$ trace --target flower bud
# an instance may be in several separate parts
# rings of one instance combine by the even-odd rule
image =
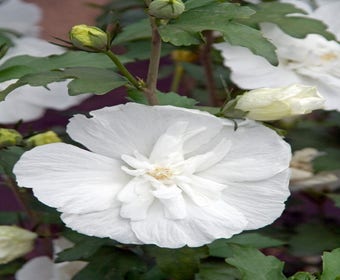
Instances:
[[[315,87],[295,84],[287,87],[277,88],[262,88],[253,90],[246,92],[237,99],[236,109],[241,110],[247,113],[246,117],[256,120],[265,121],[272,121],[296,115],[308,114],[314,110],[323,108],[325,100],[318,92]]]
[[[55,132],[51,131],[46,131],[48,132],[41,133],[33,136],[27,139],[26,142],[29,146],[38,146],[53,143],[62,142],[62,141]]]
[[[180,0],[155,0],[150,3],[149,8],[149,14],[157,18],[164,19],[172,19],[177,17],[184,12],[185,8],[185,7],[184,3]]]
[[[36,234],[27,230],[14,226],[0,226],[0,264],[4,264],[9,262],[28,253],[33,249],[34,241],[37,236]]]
[[[179,49],[171,52],[171,57],[174,61],[179,62],[193,62],[197,60],[198,59],[198,55],[190,50]]]
[[[20,133],[13,129],[10,129],[0,128],[0,148],[4,147],[17,145],[21,143],[22,141],[22,137]]]
[[[73,45],[78,48],[82,50],[89,51],[103,51],[107,50],[108,44],[108,37],[106,33],[102,30],[94,26],[89,26],[83,24],[79,25],[73,26],[69,34],[70,39]]]

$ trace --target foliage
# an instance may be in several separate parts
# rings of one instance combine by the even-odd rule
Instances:
[[[142,104],[174,106],[205,111],[215,115],[233,120],[237,131],[237,119],[243,119],[248,112],[235,109],[237,97],[245,91],[232,82],[230,70],[224,67],[220,53],[213,49],[213,43],[227,42],[233,45],[246,47],[253,53],[266,59],[274,66],[279,63],[273,43],[261,35],[261,23],[274,23],[287,34],[297,38],[304,38],[310,33],[318,34],[330,40],[335,38],[323,22],[305,16],[306,12],[292,5],[275,1],[264,1],[257,5],[242,1],[212,0],[184,0],[186,10],[176,18],[158,19],[149,16],[144,0],[113,0],[102,8],[102,13],[98,20],[98,26],[106,30],[113,40],[109,50],[102,50],[96,53],[70,49],[61,54],[42,57],[23,55],[0,61],[0,83],[12,80],[11,84],[0,88],[0,102],[5,102],[11,92],[25,85],[36,87],[48,87],[51,82],[68,81],[68,91],[71,96],[89,93],[96,95],[116,94],[115,89],[123,88],[126,100]],[[117,280],[319,280],[340,280],[340,248],[339,221],[340,193],[327,185],[320,189],[309,189],[292,193],[282,217],[275,223],[263,229],[242,232],[228,239],[219,239],[202,247],[194,248],[185,247],[176,249],[161,248],[154,245],[121,244],[111,239],[84,235],[66,228],[57,209],[48,207],[36,199],[30,190],[19,188],[15,184],[14,165],[29,148],[25,141],[37,132],[31,126],[19,123],[4,126],[22,131],[23,141],[0,148],[0,190],[13,191],[18,205],[15,210],[0,209],[0,224],[26,227],[40,235],[37,244],[46,244],[42,254],[52,256],[52,240],[63,237],[72,242],[72,246],[57,253],[53,262],[63,265],[68,262],[83,261],[87,264],[72,276],[74,280],[110,279]],[[336,172],[340,167],[340,112],[317,111],[310,115],[289,121],[270,122],[267,126],[277,131],[286,131],[286,139],[294,150],[312,146],[323,153],[312,161],[312,172],[329,171]],[[26,259],[22,258],[0,266],[0,277],[11,276],[24,265]],[[12,47],[13,34],[0,31],[0,56],[6,58],[6,50]],[[157,55],[161,57],[160,69],[153,73],[156,77],[153,87],[150,72],[139,75],[140,65],[145,70]],[[190,53],[194,59],[181,61],[173,57],[173,52],[184,50]],[[163,44],[159,54],[155,49],[155,28]],[[310,266],[317,272],[313,273],[305,271]],[[64,134],[66,129],[58,127],[60,133]],[[70,139],[64,138],[65,143],[73,143]],[[87,108],[78,110],[88,113]],[[318,258],[316,262],[309,263],[314,258]],[[79,111],[75,109],[66,114]],[[150,90],[154,99],[150,98]]]

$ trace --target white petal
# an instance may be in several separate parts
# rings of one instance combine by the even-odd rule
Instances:
[[[117,192],[128,182],[129,178],[120,168],[120,162],[106,157],[89,152],[71,145],[60,143],[56,143],[37,147],[25,153],[17,163],[14,168],[18,183],[21,186],[33,188],[33,191],[40,201],[59,210],[74,213],[80,213],[103,210],[111,206]]]
[[[180,220],[171,220],[164,217],[162,213],[162,209],[161,205],[155,203],[149,212],[147,219],[142,221],[131,222],[132,228],[136,235],[143,243],[150,244],[155,244],[160,247],[177,248],[187,245],[190,247],[196,247],[201,246],[219,238],[228,238],[244,229],[247,223],[243,215],[236,209],[222,202],[218,202],[215,204],[204,208],[191,205],[187,207],[188,213],[187,218]]]
[[[288,169],[289,164],[291,157],[290,146],[284,141],[272,130],[255,122],[250,122],[240,127],[231,134],[229,129],[224,131],[226,137],[227,137],[233,142],[229,152],[221,162],[206,170],[196,175],[227,185],[231,181],[236,181],[240,182],[244,181],[246,175],[247,181],[258,180],[269,178],[282,171]]]
[[[18,32],[27,36],[37,36],[39,33],[39,28],[38,24],[41,19],[42,15],[41,9],[37,5],[29,3],[26,3],[20,0],[11,0],[7,1],[0,2],[0,29],[6,29]]]
[[[277,67],[273,66],[264,58],[253,54],[248,48],[237,46],[232,46],[227,43],[215,44],[216,48],[222,51],[222,55],[224,59],[224,64],[232,70],[231,77],[232,81],[242,88],[247,89],[251,89],[265,87],[281,87],[300,82],[300,78],[292,71],[281,65]]]
[[[147,217],[149,208],[154,200],[154,197],[150,194],[146,193],[146,194],[138,196],[139,197],[130,202],[126,202],[122,204],[120,211],[120,216],[123,218],[129,219],[133,221],[142,220],[143,220]]]
[[[135,157],[127,155],[123,155],[121,156],[122,160],[135,169],[147,169],[152,168],[152,166],[148,161],[144,160],[140,160]]]
[[[230,149],[231,145],[231,141],[227,139],[222,139],[213,149],[203,154],[201,154],[188,158],[185,162],[184,168],[185,172],[189,172],[190,174],[202,171],[209,168],[213,166],[219,162],[226,156]]]
[[[30,104],[26,102],[21,102],[17,100],[14,96],[16,94],[10,94],[5,101],[0,102],[0,124],[9,124],[17,122],[21,120],[27,121],[31,121],[39,118],[44,115],[45,109],[40,107],[33,104]],[[10,98],[13,96],[15,98]]]
[[[142,178],[138,177],[136,177],[131,180],[124,186],[121,189],[117,196],[117,199],[122,202],[130,202],[138,198],[138,195],[143,193],[144,191],[148,191],[150,187],[150,183],[146,180]]]
[[[211,180],[196,176],[191,175],[187,180],[179,180],[178,184],[181,189],[188,195],[190,199],[199,206],[206,206],[210,204],[214,203],[221,198],[221,191],[228,186],[226,186],[218,183]]]
[[[151,187],[150,183],[142,178],[136,177],[129,182],[119,193],[117,197],[119,201],[123,202],[121,207],[120,214],[123,218],[127,218],[133,220],[137,220],[144,219],[148,212],[149,207],[152,203],[154,199],[153,195],[151,193]]]
[[[234,183],[230,183],[228,188],[223,191],[223,196],[225,201],[236,208],[244,214],[249,222],[249,223],[246,229],[256,229],[262,227],[271,223],[279,217],[284,209],[285,205],[284,203],[289,195],[289,191],[288,187],[289,183],[289,170],[286,170],[270,178],[262,181],[247,181]]]
[[[182,160],[184,139],[184,135],[186,130],[188,126],[188,122],[176,122],[168,128],[164,134],[162,134],[154,145],[153,149],[150,155],[150,162],[161,162],[169,158],[169,155],[176,155],[176,161]]]
[[[62,54],[66,50],[58,46],[52,44],[42,39],[31,37],[20,37],[13,40],[14,47],[10,48],[6,54],[3,59],[5,61],[15,56],[24,55],[28,55],[32,56],[41,57],[47,56],[55,54]]]
[[[63,82],[57,82],[48,84],[48,89],[41,87],[36,87],[24,86],[14,91],[11,94],[23,93],[20,100],[25,101],[30,104],[34,104],[47,109],[63,110],[68,108],[80,104],[84,100],[90,97],[90,94],[83,94],[75,96],[69,96],[68,91],[67,85],[69,81],[65,81]]]
[[[196,110],[191,110],[170,106],[155,106],[151,107],[144,105],[133,103],[126,103],[128,104],[105,108],[91,112],[92,118],[87,118],[84,116],[77,115],[71,119],[67,129],[70,136],[75,140],[81,143],[91,150],[97,153],[117,158],[124,154],[132,156],[135,150],[145,156],[149,156],[155,144],[161,135],[164,134],[168,127],[177,122],[189,122],[187,134],[192,131],[196,131],[203,127],[209,127],[209,132],[202,133],[185,142],[184,147],[184,152],[190,152],[203,144],[208,142],[212,137],[218,133],[222,126],[221,121],[217,118],[207,113]]]
[[[40,257],[37,257],[27,262],[21,269],[16,272],[15,277],[16,280],[48,280],[53,279],[54,269],[54,265],[53,261],[49,258],[44,256]]]
[[[85,214],[76,214],[64,213],[60,216],[67,226],[81,233],[91,236],[104,237],[108,237],[122,243],[127,244],[142,244],[136,237],[134,233],[131,229],[130,223],[129,219],[125,219],[121,217],[119,213],[120,209],[119,205],[117,205],[113,208],[107,209],[102,211]]]
[[[321,3],[323,4],[319,5],[319,8],[314,11],[315,12],[311,14],[311,16],[321,20],[329,26],[329,30],[336,35],[337,40],[340,40],[340,33],[339,29],[340,25],[340,19],[338,15],[338,11],[340,10],[340,4],[338,0],[336,0],[332,3],[333,2],[329,1],[331,3]],[[325,2],[327,1],[322,1]]]
[[[68,96],[67,82],[59,82],[55,83],[49,84],[49,89],[42,87],[23,86],[15,90],[8,95],[4,101],[0,102],[0,123],[8,124],[16,122],[20,120],[27,121],[35,120],[43,116],[46,109],[53,109],[62,110],[78,104],[91,96],[87,94],[76,96]],[[1,83],[0,88],[4,89],[9,83]]]
[[[182,191],[177,187],[175,186],[171,186],[173,187],[165,187],[152,192],[153,195],[162,203],[164,211],[164,216],[169,219],[175,220],[180,219],[184,219],[187,215],[186,204],[184,200],[182,195]]]

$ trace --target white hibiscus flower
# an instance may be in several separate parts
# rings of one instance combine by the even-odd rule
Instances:
[[[216,117],[204,112],[168,106],[156,106],[152,107],[132,103],[91,111],[91,119],[78,114],[70,120],[67,131],[70,136],[90,150],[89,151],[64,143],[49,144],[35,148],[23,155],[14,168],[19,186],[33,188],[34,195],[42,202],[63,212],[61,217],[67,226],[84,234],[111,238],[123,243],[146,244],[155,244],[161,247],[177,248],[186,245],[194,247],[209,243],[218,238],[227,238],[244,230],[260,228],[271,223],[283,212],[285,201],[289,195],[288,187],[289,175],[290,147],[276,133],[262,125],[251,120],[239,121],[237,131],[232,121]]]
[[[264,36],[268,38],[277,48],[277,53],[279,60],[279,65],[276,67],[271,65],[267,60],[260,56],[254,55],[249,49],[238,46],[233,46],[227,43],[223,43],[215,45],[217,49],[221,50],[225,65],[231,69],[231,78],[233,82],[243,89],[251,89],[265,87],[282,87],[297,83],[302,84],[316,86],[321,94],[325,97],[326,101],[325,108],[331,110],[340,110],[340,45],[335,41],[328,41],[320,35],[310,34],[304,39],[296,39],[286,34],[273,24],[265,23],[260,25]],[[337,11],[340,9],[340,2],[336,3],[335,2],[321,6],[309,15],[320,19],[328,15],[328,20],[324,20],[329,26],[331,30],[339,30],[340,24]],[[301,1],[300,6],[302,4],[306,5],[305,1]]]
[[[50,109],[63,110],[78,104],[90,96],[89,94],[74,96],[68,96],[67,81],[63,82],[55,82],[48,85],[48,89],[41,87],[24,86],[17,89],[7,95],[4,101],[0,102],[0,124],[7,124],[14,123],[20,120],[27,121],[31,121],[40,118],[45,113],[46,109]],[[28,55],[41,57],[56,54],[62,54],[65,50],[41,39],[30,37],[23,37],[12,40],[15,46],[11,48],[2,60],[4,62],[15,56],[24,55]],[[0,84],[0,90],[4,89],[11,84],[15,82],[15,80],[11,80],[1,83]]]
[[[39,34],[40,28],[38,24],[42,17],[42,13],[39,7],[34,4],[24,2],[20,0],[2,0],[0,3],[0,29],[8,30],[13,31],[26,36],[36,36]]]

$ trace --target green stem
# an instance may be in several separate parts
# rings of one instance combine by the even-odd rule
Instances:
[[[7,185],[14,195],[22,208],[24,210],[30,221],[30,228],[35,228],[38,224],[38,218],[34,211],[32,211],[26,198],[24,194],[19,189],[17,185],[13,179],[8,176],[2,176],[3,179],[6,185]]]
[[[157,99],[156,91],[158,76],[159,68],[161,53],[161,38],[157,26],[155,17],[150,17],[150,22],[152,31],[151,50],[150,59],[149,63],[146,87],[144,91],[150,105],[155,105],[159,104],[158,97]]]
[[[174,74],[171,85],[171,91],[173,92],[177,92],[179,87],[180,82],[183,75],[184,70],[182,64],[180,62],[176,62],[175,65],[175,69]]]
[[[218,106],[220,102],[217,92],[217,90],[213,74],[213,67],[211,59],[211,53],[212,45],[214,41],[214,39],[212,31],[206,31],[205,33],[206,43],[202,46],[201,53],[201,62],[204,68],[204,70],[206,78],[206,84],[210,97],[210,101],[211,105],[216,106]]]
[[[106,51],[105,52],[105,53],[115,64],[119,70],[129,81],[136,89],[140,89],[142,88],[142,84],[136,79],[133,76],[128,70],[120,61],[116,55],[110,50]]]

